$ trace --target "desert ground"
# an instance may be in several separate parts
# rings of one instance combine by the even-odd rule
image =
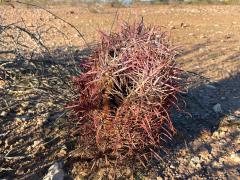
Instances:
[[[239,178],[240,174],[240,21],[240,6],[228,5],[146,5],[123,8],[113,8],[109,6],[98,5],[54,6],[45,8],[58,16],[56,17],[39,8],[16,4],[12,7],[5,5],[0,7],[0,23],[4,25],[17,22],[22,22],[29,30],[41,32],[44,43],[51,51],[51,60],[47,60],[46,56],[42,55],[34,61],[11,61],[11,56],[6,60],[0,55],[0,178],[11,179],[41,179],[49,173],[49,167],[56,162],[61,163],[61,171],[66,179],[109,179],[113,169],[103,168],[90,172],[86,165],[92,162],[86,162],[77,157],[82,153],[78,146],[76,137],[68,137],[74,127],[65,109],[65,105],[71,97],[71,76],[76,76],[74,69],[78,68],[76,64],[80,62],[82,57],[88,55],[87,44],[94,47],[99,40],[99,31],[109,32],[117,29],[118,25],[124,22],[140,21],[142,17],[147,26],[160,26],[169,33],[173,44],[177,45],[179,53],[177,59],[181,68],[188,72],[188,93],[182,96],[185,101],[184,112],[173,112],[172,116],[177,133],[170,145],[168,154],[164,154],[161,162],[154,162],[145,168],[133,168],[128,164],[123,168],[115,169],[116,179],[229,179],[234,180]],[[86,41],[81,38],[76,30],[58,18],[59,17],[70,23],[80,31]]]

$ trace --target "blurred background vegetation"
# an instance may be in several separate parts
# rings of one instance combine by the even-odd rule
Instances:
[[[180,4],[240,4],[240,0],[22,0],[22,2],[30,3],[55,5],[56,4],[72,4],[72,5],[80,3],[101,3],[118,4],[125,5],[127,6],[133,4],[139,4],[143,3],[154,4],[174,4],[174,3],[178,4],[182,3]],[[2,4],[7,3],[12,1],[10,0],[0,0],[1,5]]]

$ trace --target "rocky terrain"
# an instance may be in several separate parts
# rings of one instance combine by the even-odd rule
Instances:
[[[118,14],[114,20],[117,9],[100,5],[59,6],[47,7],[50,11],[78,28],[90,46],[97,42],[99,29],[109,32],[121,21],[132,21],[140,19],[142,15],[147,24],[164,26],[163,28],[170,31],[173,43],[179,46],[178,62],[184,70],[188,71],[187,76],[190,80],[188,84],[188,93],[182,95],[186,103],[184,112],[173,112],[172,116],[177,132],[175,139],[169,146],[169,153],[164,155],[162,162],[151,162],[148,167],[133,169],[130,165],[119,169],[104,168],[90,173],[86,162],[79,160],[78,156],[82,153],[77,142],[77,138],[69,136],[74,129],[74,125],[65,107],[72,95],[71,82],[70,78],[76,75],[81,71],[78,65],[83,57],[90,53],[78,32],[63,21],[41,9],[19,5],[14,6],[0,6],[0,23],[4,25],[21,21],[29,30],[40,33],[49,53],[43,54],[41,49],[38,53],[35,47],[29,50],[36,53],[29,59],[0,56],[0,178],[11,179],[50,179],[54,176],[59,179],[67,178],[82,179],[108,179],[112,177],[123,179],[186,179],[237,179],[240,175],[240,40],[239,6],[215,6],[211,5],[187,6],[178,5],[168,6],[140,6],[118,9]],[[27,44],[31,44],[31,40],[24,38]],[[24,48],[20,51],[27,55]]]

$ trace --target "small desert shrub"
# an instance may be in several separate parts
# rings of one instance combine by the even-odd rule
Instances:
[[[170,108],[174,106],[177,101],[177,94],[180,90],[179,81],[180,71],[175,61],[176,51],[169,41],[169,35],[158,27],[151,28],[147,27],[142,23],[130,25],[126,23],[122,25],[117,33],[107,34],[101,31],[101,42],[97,48],[93,49],[93,53],[86,59],[82,65],[85,71],[78,77],[74,78],[77,98],[69,106],[77,117],[77,124],[79,137],[81,146],[96,154],[110,154],[116,157],[136,157],[140,159],[146,159],[150,156],[160,158],[157,153],[159,149],[164,149],[164,143],[172,138],[175,131],[169,115]]]

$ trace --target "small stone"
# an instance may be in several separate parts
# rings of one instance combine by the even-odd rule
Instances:
[[[63,157],[67,155],[67,151],[65,149],[61,149],[58,154],[59,157]]]
[[[220,163],[214,160],[212,163],[213,168],[221,168],[222,166]]]
[[[175,166],[171,165],[170,166],[171,169],[175,169]]]
[[[28,152],[31,152],[32,150],[32,146],[28,146],[27,149]]]
[[[234,112],[235,115],[240,117],[240,110],[238,110]]]
[[[199,51],[201,53],[206,51],[206,49],[202,48],[200,48]]]
[[[28,114],[34,115],[35,112],[32,110],[30,109],[26,112],[28,112]]]
[[[220,127],[219,130],[222,132],[228,132],[229,130],[230,129],[226,126],[222,126],[224,127]]]
[[[34,148],[39,145],[40,145],[41,141],[37,140],[35,141],[34,142],[32,146]]]
[[[219,103],[213,106],[213,108],[214,112],[217,113],[222,113],[221,103],[220,105]]]
[[[6,111],[2,111],[0,114],[1,117],[5,117],[7,114],[7,112]]]
[[[183,28],[189,27],[189,25],[184,23],[182,23],[179,25]]]
[[[65,175],[64,176],[64,171],[62,170],[63,166],[63,165],[64,164],[60,163],[57,162],[53,164],[49,169],[47,175],[42,179],[45,180],[63,180]]]
[[[219,137],[219,133],[220,132],[216,131],[214,132],[213,133],[213,137],[218,138]]]
[[[231,37],[231,35],[226,35],[225,37],[226,39],[230,39]]]
[[[221,100],[226,100],[226,97],[221,97]]]
[[[38,127],[39,126],[41,126],[47,123],[49,115],[49,113],[44,113],[46,114],[42,114],[42,115],[37,117],[36,119]]]
[[[5,81],[1,80],[0,81],[0,88],[3,88],[5,85],[6,84]]]
[[[240,125],[240,119],[237,117],[233,115],[229,115],[227,119],[227,121],[229,125],[233,124]]]
[[[22,117],[16,117],[15,120],[17,123],[22,123],[22,122],[26,121],[26,117],[24,116]]]
[[[28,101],[21,103],[22,108],[27,108],[29,105],[29,101]]]
[[[199,157],[195,156],[191,159],[191,163],[194,164],[200,164],[202,162]]]
[[[199,169],[202,167],[200,163],[197,163],[195,167]]]
[[[226,134],[226,132],[222,131],[220,131],[219,134],[220,137],[224,137]]]
[[[19,108],[16,114],[17,115],[19,116],[24,115],[25,111],[24,112],[23,108]]]
[[[202,145],[202,141],[201,141],[197,139],[192,142],[191,143],[191,148],[195,151],[197,151]]]
[[[183,157],[185,157],[187,153],[187,150],[183,149],[181,150],[180,150],[179,154]]]
[[[55,104],[51,101],[50,101],[46,104],[49,106],[53,106]]]
[[[232,156],[230,156],[232,160],[236,163],[240,163],[240,153],[236,152],[232,154],[230,155]]]

